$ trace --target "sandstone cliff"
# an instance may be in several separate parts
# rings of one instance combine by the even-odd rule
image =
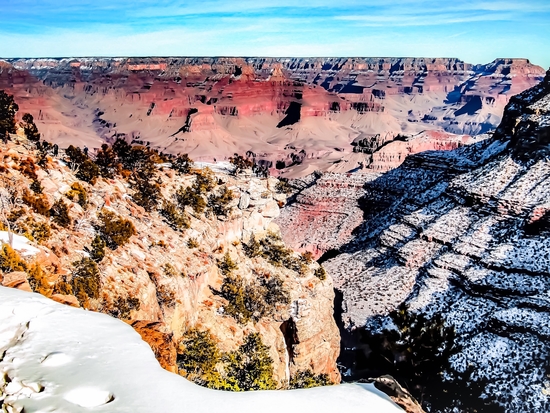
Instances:
[[[296,372],[307,371],[326,375],[334,382],[340,382],[335,360],[339,353],[339,334],[333,318],[333,289],[331,278],[321,280],[316,274],[319,266],[305,257],[289,252],[275,241],[274,245],[300,265],[290,269],[272,259],[247,254],[244,247],[252,239],[275,238],[279,228],[271,221],[279,215],[279,203],[284,203],[285,196],[276,191],[277,179],[258,179],[249,172],[235,176],[217,171],[208,190],[212,195],[228,190],[230,194],[224,213],[208,210],[198,212],[189,207],[172,213],[182,221],[178,230],[168,218],[170,210],[160,206],[179,189],[184,191],[207,174],[206,169],[196,169],[187,174],[176,173],[169,164],[157,164],[157,171],[150,178],[161,190],[150,213],[136,203],[137,190],[121,177],[99,178],[93,185],[77,179],[83,169],[54,156],[36,151],[30,143],[17,143],[22,138],[12,135],[12,141],[0,146],[1,170],[2,221],[3,247],[9,242],[8,229],[15,233],[19,244],[11,243],[24,260],[22,265],[5,247],[0,254],[1,284],[28,291],[37,291],[59,302],[109,314],[130,323],[152,347],[162,366],[171,371],[177,371],[176,353],[182,351],[179,340],[192,328],[210,332],[221,352],[228,352],[236,349],[250,333],[258,332],[273,359],[274,377],[278,387],[285,387]],[[247,318],[238,319],[227,310],[231,304],[221,291],[229,271],[220,270],[228,259],[237,267],[230,269],[247,286],[261,288],[250,291],[270,293],[272,286],[282,298],[273,299],[271,304],[257,303]],[[128,242],[106,237],[117,246],[99,248],[106,256],[97,258],[97,235],[114,222],[120,227],[110,236],[117,237],[122,229],[131,235]],[[98,262],[98,278],[94,278],[94,265],[90,257]],[[68,207],[64,216],[62,204]]]
[[[500,121],[503,108],[511,96],[537,83],[544,75],[544,70],[525,59],[499,59],[487,65],[474,66],[456,59],[390,58],[81,58],[77,59],[8,59],[0,68],[0,87],[15,95],[23,112],[29,112],[34,116],[45,139],[66,147],[77,139],[92,149],[123,134],[130,140],[145,143],[169,153],[188,153],[196,160],[225,159],[235,153],[249,153],[276,173],[285,173],[289,176],[304,176],[315,170],[345,172],[361,167],[382,171],[398,166],[408,154],[431,149],[451,149],[472,141],[469,137],[495,128]]]

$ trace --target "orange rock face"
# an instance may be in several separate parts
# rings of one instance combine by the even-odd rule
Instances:
[[[160,323],[156,322],[136,321],[131,324],[134,329],[139,333],[143,340],[149,344],[161,366],[165,369],[172,372],[177,373],[176,358],[177,354],[175,345],[172,334],[163,332],[164,326]]]
[[[15,288],[23,291],[32,292],[31,286],[27,280],[27,275],[25,272],[21,272],[13,272],[7,273],[3,275],[2,284],[5,287]]]

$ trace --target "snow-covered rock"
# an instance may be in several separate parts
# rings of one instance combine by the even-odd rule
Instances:
[[[373,331],[380,320],[405,301],[413,311],[427,316],[441,315],[455,330],[460,351],[451,358],[450,378],[465,373],[470,386],[479,388],[484,399],[501,405],[506,412],[550,411],[549,380],[550,330],[548,324],[550,309],[550,161],[550,71],[543,83],[511,99],[503,120],[494,137],[454,151],[424,153],[411,156],[400,167],[364,184],[362,206],[365,218],[336,256],[324,264],[343,296],[342,321],[351,329]],[[350,348],[358,343],[346,343]]]
[[[0,402],[7,411],[43,412],[48,411],[80,413],[92,411],[113,413],[120,412],[193,412],[256,413],[260,411],[307,412],[390,413],[403,411],[370,384],[349,384],[303,390],[247,392],[235,393],[206,389],[162,369],[156,360],[150,348],[130,326],[109,316],[61,305],[39,295],[0,287],[0,355]]]

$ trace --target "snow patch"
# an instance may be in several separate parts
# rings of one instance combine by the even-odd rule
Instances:
[[[10,382],[9,395],[6,391],[5,384],[0,382],[0,400],[3,391],[6,396],[3,402],[8,411],[28,411],[39,412],[52,411],[82,413],[94,410],[112,413],[125,412],[140,413],[159,412],[170,413],[191,412],[256,413],[260,410],[294,412],[398,413],[403,411],[371,384],[348,384],[309,389],[281,391],[229,392],[203,388],[161,368],[150,348],[130,326],[106,315],[62,305],[39,295],[0,286],[0,352],[5,351],[0,364],[0,372],[9,372]],[[30,386],[25,383],[36,383],[38,378],[40,384]],[[22,362],[15,364],[16,358]]]
[[[94,388],[77,388],[65,394],[65,400],[82,407],[95,407],[100,406],[106,404],[110,402],[114,399],[113,395],[107,391]]]
[[[60,352],[53,352],[46,356],[42,362],[42,366],[55,367],[60,366],[68,363],[72,361],[72,357],[64,353]]]
[[[17,251],[24,256],[31,256],[36,254],[40,252],[40,250],[33,246],[29,245],[29,240],[23,236],[17,235],[12,233],[13,239],[12,248]],[[0,231],[0,243],[9,244],[9,236],[8,231]]]

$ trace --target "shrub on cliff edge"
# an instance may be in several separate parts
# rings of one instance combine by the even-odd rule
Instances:
[[[9,133],[16,133],[15,125],[16,127],[15,116],[19,108],[13,99],[13,95],[9,95],[2,90],[0,90],[0,139],[7,137]]]
[[[100,273],[97,264],[92,259],[84,257],[81,260],[73,262],[73,267],[74,267],[71,285],[75,295],[81,304],[85,306],[89,298],[98,300],[100,291]]]
[[[219,388],[222,380],[220,372],[216,369],[217,365],[221,360],[221,354],[211,334],[207,331],[201,331],[194,328],[189,330],[183,335],[180,346],[180,352],[177,357],[177,364],[179,373],[195,383],[212,388]]]
[[[293,375],[289,383],[289,389],[309,388],[332,385],[333,384],[327,374],[315,374],[310,370],[303,370],[299,371]]]
[[[70,227],[72,220],[69,214],[69,208],[67,204],[61,198],[55,201],[50,210],[50,215],[55,223],[65,228]]]
[[[278,386],[273,378],[273,360],[269,354],[269,347],[264,344],[259,333],[251,333],[245,339],[244,343],[235,351],[226,354],[223,358],[225,364],[225,379],[230,387],[238,391],[263,390],[273,390]]]
[[[22,260],[20,256],[9,244],[3,243],[0,250],[0,270],[6,273],[16,271],[26,271],[27,267],[26,263]]]

